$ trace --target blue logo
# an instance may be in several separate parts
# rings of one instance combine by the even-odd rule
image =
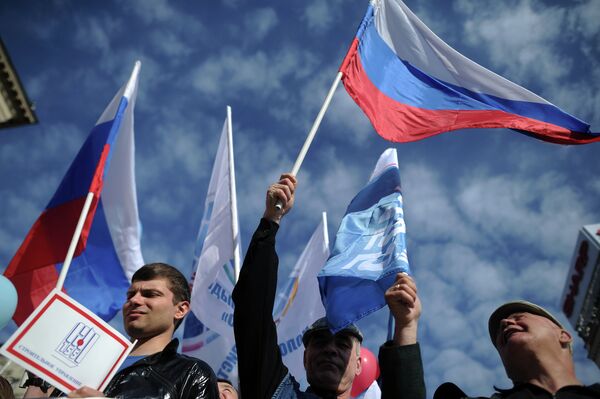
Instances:
[[[64,339],[58,346],[55,351],[56,352],[55,357],[62,361],[70,367],[76,367],[81,363],[89,351],[94,345],[99,338],[99,334],[95,332],[93,328],[79,321],[71,330]]]

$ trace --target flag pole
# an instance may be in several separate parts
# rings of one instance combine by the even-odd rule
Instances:
[[[235,283],[238,279],[240,270],[240,257],[241,259],[240,248],[239,231],[237,209],[237,202],[235,178],[235,173],[232,131],[232,116],[231,107],[227,105],[227,141],[229,170],[229,182],[232,223],[233,253],[234,269]]]
[[[297,175],[309,148],[314,138],[326,111],[327,111],[333,96],[343,76],[342,72],[339,70],[331,86],[319,112],[317,115],[294,164],[292,169],[291,174],[295,176]],[[282,204],[278,200],[275,206],[277,210],[282,210]]]
[[[83,226],[85,222],[91,206],[94,196],[94,192],[89,192],[87,196],[81,213],[73,236],[64,262],[57,281],[56,288],[58,290],[62,290],[66,276],[70,267],[75,250],[83,229]]]
[[[83,227],[90,209],[94,196],[94,192],[88,192],[83,208],[81,213],[64,262],[59,275],[56,286],[56,290],[62,290],[68,271],[70,267],[75,250],[83,229]],[[141,66],[141,61],[136,61],[132,72],[125,88],[123,95],[123,97],[130,98],[133,92]]]
[[[336,89],[340,82],[343,74],[340,70],[336,76],[335,80],[330,88],[328,93],[320,110],[316,117],[298,156],[295,162],[291,173],[294,175],[297,175],[302,163],[309,148],[319,127],[324,115],[327,110],[329,106]]]

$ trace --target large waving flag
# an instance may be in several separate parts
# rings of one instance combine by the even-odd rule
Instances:
[[[380,157],[368,183],[351,201],[341,222],[331,256],[318,276],[322,299],[331,328],[336,332],[385,305],[384,293],[391,286],[398,272],[409,272],[409,267],[405,242],[406,230],[403,215],[400,178],[396,150],[388,148]]]
[[[517,130],[541,140],[562,144],[581,144],[600,141],[600,134],[591,132],[588,124],[568,114],[539,96],[475,63],[449,46],[426,27],[401,0],[372,0],[348,53],[340,68],[346,90],[367,115],[376,131],[385,139],[398,142],[410,142],[451,130],[467,128],[508,128]]]
[[[18,305],[13,319],[20,325],[26,318],[57,284],[60,271],[85,202],[87,197],[94,196],[63,287],[69,295],[105,320],[110,320],[121,307],[131,276],[143,263],[140,247],[140,224],[138,218],[134,166],[133,112],[137,91],[140,63],[137,62],[128,82],[115,96],[97,122],[70,167],[53,197],[31,229],[4,273],[14,284],[18,292]]]
[[[187,317],[184,329],[183,352],[203,359],[212,366],[219,378],[225,378],[235,382],[237,378],[237,357],[233,332],[233,303],[231,295],[239,268],[240,250],[236,204],[231,122],[231,110],[228,106],[227,118],[223,128],[206,198],[204,212],[196,242],[194,265],[195,269],[192,292],[191,305],[192,312]]]
[[[325,264],[330,254],[327,227],[326,213],[323,213],[322,220],[314,232],[292,271],[289,276],[287,287],[282,293],[277,296],[274,313],[274,318],[277,324],[277,334],[283,362],[299,382],[305,379],[305,371],[303,361],[304,350],[302,340],[303,332],[315,321],[325,315],[325,310],[320,300],[318,281],[315,277]]]

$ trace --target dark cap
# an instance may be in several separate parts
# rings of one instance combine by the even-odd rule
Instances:
[[[330,331],[327,319],[323,317],[314,322],[304,333],[302,339],[304,346],[306,347],[309,341],[311,336],[316,332],[323,331]],[[362,343],[363,339],[363,335],[356,325],[350,324],[335,334],[348,334],[353,336],[358,339],[358,341]]]
[[[550,320],[562,329],[565,329],[559,321],[549,312],[545,309],[537,305],[527,301],[522,300],[518,300],[505,303],[496,309],[491,315],[488,322],[488,327],[491,340],[494,346],[496,345],[496,339],[498,331],[500,327],[500,321],[514,313],[525,312],[541,316]]]

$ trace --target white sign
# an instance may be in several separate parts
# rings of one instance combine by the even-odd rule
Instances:
[[[6,342],[0,349],[0,353],[53,385],[62,391],[67,393],[86,385],[102,392],[133,347],[132,343],[100,318],[62,292],[54,290],[49,295]]]

